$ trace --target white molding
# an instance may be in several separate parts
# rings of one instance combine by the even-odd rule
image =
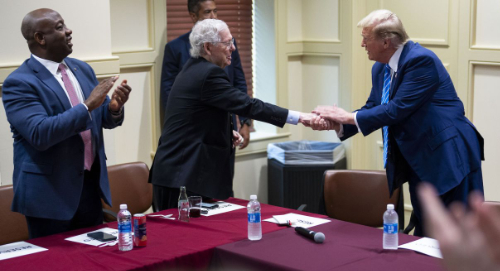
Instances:
[[[95,73],[97,78],[103,78],[112,76],[120,73],[120,64],[119,66],[120,61],[119,57],[115,56],[108,56],[110,57],[90,58],[83,58],[78,60],[83,61],[90,65],[93,69]],[[17,63],[15,64],[8,64],[0,65],[0,87],[2,87],[3,83],[7,76],[19,67],[23,63]]]

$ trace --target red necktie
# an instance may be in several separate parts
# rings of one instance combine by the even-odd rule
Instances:
[[[84,168],[90,171],[94,159],[92,147],[91,131],[90,129],[80,133],[81,136],[84,143]],[[73,107],[80,104],[77,94],[69,78],[64,64],[59,64],[59,70],[61,71],[62,77],[63,82]]]

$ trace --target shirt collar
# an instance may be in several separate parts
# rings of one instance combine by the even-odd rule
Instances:
[[[389,61],[388,65],[389,65],[393,72],[397,72],[398,68],[398,65],[401,54],[404,47],[404,45],[401,45],[392,56]]]
[[[62,63],[58,63],[50,60],[44,59],[32,54],[32,56],[44,66],[49,72],[55,76],[56,76],[58,71],[59,65]],[[67,66],[65,62],[61,62]]]

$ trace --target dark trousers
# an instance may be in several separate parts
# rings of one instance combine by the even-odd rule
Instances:
[[[479,192],[484,195],[484,193],[481,168],[471,172],[464,178],[460,184],[444,194],[440,195],[441,200],[447,208],[451,203],[456,201],[461,202],[467,207],[468,205],[468,197],[471,191],[475,191]],[[422,212],[418,196],[416,192],[416,188],[421,181],[418,178],[414,172],[412,173],[410,178],[409,185],[410,195],[414,214],[416,219],[415,224],[414,236],[426,236],[423,226],[424,225],[424,221],[422,216]]]
[[[77,229],[98,225],[103,223],[103,216],[101,199],[100,195],[99,178],[99,164],[97,160],[94,164],[91,171],[85,171],[84,176],[84,182],[79,204],[78,208],[72,219],[68,220],[58,220],[26,216],[30,239],[51,235]]]

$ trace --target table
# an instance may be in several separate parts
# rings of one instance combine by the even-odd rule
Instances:
[[[416,270],[443,270],[440,259],[435,258],[404,249],[392,250],[382,250],[382,230],[361,225],[335,220],[312,228],[311,230],[325,233],[325,243],[319,244],[296,233],[293,228],[266,234],[261,241],[243,240],[216,247],[211,264],[214,269],[233,270],[385,270],[403,270],[407,271]],[[420,238],[404,234],[399,234],[399,243],[404,244]]]
[[[189,223],[159,218],[147,217],[147,226],[148,246],[140,248],[135,247],[132,251],[125,252],[119,251],[117,246],[99,248],[63,240],[66,238],[99,229],[104,227],[117,228],[116,222],[105,224],[99,226],[28,240],[28,242],[48,249],[48,251],[32,254],[7,260],[0,261],[0,270],[4,271],[11,270],[130,270],[151,270],[179,268],[186,269],[205,269],[209,267],[215,247],[242,240],[247,238],[247,218],[246,207],[235,211],[208,217],[192,218]],[[321,215],[297,211],[270,205],[262,204],[262,218],[266,219],[276,215],[285,214],[291,212],[317,217],[326,217]],[[262,230],[264,234],[280,230],[286,229],[275,224],[262,222]],[[231,198],[225,201],[245,206],[249,201]],[[157,214],[173,214],[177,218],[177,209],[168,209]]]

